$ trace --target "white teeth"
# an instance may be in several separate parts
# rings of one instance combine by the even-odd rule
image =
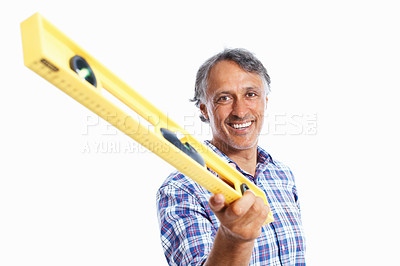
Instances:
[[[248,123],[238,124],[232,124],[232,128],[233,127],[236,129],[240,129],[245,128],[250,126],[252,122],[246,122]]]

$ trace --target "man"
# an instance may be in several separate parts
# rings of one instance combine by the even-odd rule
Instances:
[[[210,124],[213,136],[211,141],[206,141],[207,145],[266,193],[271,210],[264,204],[263,200],[247,190],[242,197],[231,204],[225,204],[223,194],[213,195],[186,176],[176,171],[168,177],[157,193],[158,212],[162,244],[168,263],[174,265],[305,265],[304,255],[305,245],[301,222],[298,198],[293,176],[289,168],[277,161],[257,145],[264,118],[264,113],[268,99],[270,78],[261,62],[251,53],[242,49],[227,49],[206,61],[200,68],[197,74],[194,99],[201,112],[201,120]],[[276,221],[267,225],[262,226],[270,210]]]

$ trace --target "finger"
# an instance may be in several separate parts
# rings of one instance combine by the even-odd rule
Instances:
[[[243,219],[247,221],[249,224],[253,224],[257,225],[259,224],[263,224],[267,218],[268,214],[270,210],[268,206],[267,206],[262,198],[258,197],[256,197],[254,202],[253,204],[246,213],[247,214],[243,215]]]
[[[223,208],[224,210],[225,204],[225,200],[224,195],[218,193],[210,197],[209,201],[209,205],[213,212],[220,212]]]
[[[251,190],[247,190],[240,199],[239,199],[233,203],[230,207],[228,212],[231,217],[234,218],[238,218],[244,215],[254,203],[254,202],[256,198],[255,194]]]

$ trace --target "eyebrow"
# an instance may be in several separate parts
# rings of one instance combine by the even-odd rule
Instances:
[[[254,86],[249,86],[244,88],[245,91],[254,90],[262,90],[262,89],[256,86],[252,87]],[[216,95],[227,94],[231,94],[231,91],[224,90],[224,91],[217,92]]]
[[[253,90],[263,90],[259,87],[254,87],[250,86],[245,88],[246,91]]]
[[[255,87],[251,86],[247,86],[249,87],[245,87],[244,90],[244,91],[248,92],[246,91],[253,90],[262,90],[262,89],[256,86]],[[223,94],[230,94],[233,92],[225,90],[224,91],[220,91],[215,94],[215,98],[216,97]]]
[[[229,91],[219,91],[221,92],[217,92],[215,95],[227,94],[231,94],[231,92]]]

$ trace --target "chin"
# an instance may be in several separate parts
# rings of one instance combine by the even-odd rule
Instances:
[[[259,139],[251,140],[242,140],[238,139],[232,140],[234,139],[228,139],[228,141],[223,144],[227,146],[225,148],[233,149],[238,151],[247,150],[251,149],[257,146],[258,141],[257,140]]]
[[[246,150],[254,148],[256,145],[257,147],[257,142],[253,142],[255,143],[248,144],[238,143],[234,143],[237,145],[232,145],[235,149],[240,150]]]
[[[245,133],[247,132],[232,132],[232,128],[231,130],[227,125],[221,127],[223,130],[213,130],[213,144],[222,151],[228,152],[229,151],[239,151],[248,150],[253,148],[257,146],[258,140],[258,135],[255,133],[254,128],[250,129],[252,131]]]

